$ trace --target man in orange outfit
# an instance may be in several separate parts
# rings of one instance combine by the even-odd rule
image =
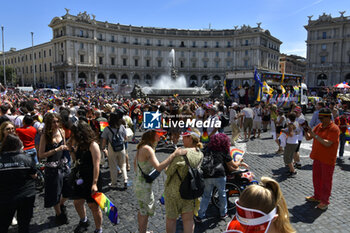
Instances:
[[[310,158],[314,160],[313,165],[313,177],[314,195],[306,198],[307,201],[315,202],[319,202],[317,208],[324,210],[328,209],[329,202],[329,198],[331,194],[332,185],[332,181],[337,155],[337,151],[339,144],[339,138],[340,132],[339,128],[336,124],[331,121],[332,113],[330,109],[326,108],[322,108],[319,112],[319,119],[321,122],[312,130],[310,127],[306,128],[306,132],[305,136],[307,140],[314,139],[311,153],[310,154]]]

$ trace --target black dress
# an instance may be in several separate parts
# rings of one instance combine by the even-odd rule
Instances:
[[[70,172],[70,170],[68,166],[68,162],[67,158],[63,156],[63,151],[59,151],[47,158],[45,165],[45,190],[44,203],[44,207],[47,208],[54,206],[60,202],[61,194],[65,198],[69,198],[71,191],[68,180],[68,176]],[[52,150],[59,147],[64,144],[63,138],[62,141],[58,143],[47,144],[45,148],[45,152]]]
[[[82,150],[78,148],[75,154],[76,159],[75,166],[72,170],[72,180],[71,180],[73,188],[72,199],[85,199],[89,203],[94,202],[94,200],[91,196],[91,189],[93,181],[93,162],[92,155],[90,150]],[[98,177],[97,187],[100,192],[102,189],[102,184],[101,173]]]

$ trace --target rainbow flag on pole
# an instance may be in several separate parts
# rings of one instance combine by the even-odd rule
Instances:
[[[346,131],[345,134],[345,138],[348,143],[350,143],[350,126],[348,126]]]
[[[203,133],[201,137],[201,142],[206,143],[210,142],[209,141],[208,133],[206,131],[204,132]]]
[[[236,148],[232,148],[234,149],[231,149],[230,154],[232,158],[235,162],[241,157],[243,157],[243,156],[245,152],[242,150]]]
[[[105,212],[109,219],[113,224],[118,224],[119,222],[118,217],[118,213],[117,209],[114,205],[108,198],[106,195],[100,192],[98,192],[96,193],[91,195],[92,197],[100,207],[103,212]]]

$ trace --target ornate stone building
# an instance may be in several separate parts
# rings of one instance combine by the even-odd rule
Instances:
[[[255,67],[272,71],[279,71],[279,49],[281,42],[271,35],[269,31],[261,28],[259,22],[257,27],[243,26],[239,28],[219,30],[191,30],[149,27],[140,27],[97,21],[95,15],[90,15],[85,12],[72,16],[66,8],[66,15],[53,18],[49,25],[52,29],[53,39],[46,44],[52,47],[52,76],[47,74],[49,84],[53,76],[53,85],[62,86],[72,83],[80,84],[94,82],[98,84],[123,84],[132,85],[136,83],[145,85],[154,83],[161,75],[167,73],[169,58],[169,52],[174,48],[176,56],[175,66],[178,70],[178,74],[185,76],[189,86],[200,85],[207,83],[210,87],[222,82],[227,72],[234,71],[251,70]],[[24,53],[23,49],[11,55],[7,53],[8,58],[19,53]]]
[[[281,54],[280,57],[280,67],[279,72],[281,73],[294,74],[298,74],[303,76],[304,77],[305,77],[306,65],[306,60],[305,58],[300,56],[294,55]]]
[[[309,16],[308,25],[305,26],[308,34],[307,39],[307,64],[306,77],[308,86],[327,86],[336,84],[345,81],[350,82],[350,16],[344,16],[345,11],[341,12],[339,17],[333,17],[324,13],[318,19],[312,20],[312,16]]]

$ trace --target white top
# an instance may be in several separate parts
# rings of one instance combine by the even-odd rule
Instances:
[[[238,93],[240,97],[244,97],[245,95],[245,90],[246,89],[242,88],[238,91]]]
[[[286,125],[286,118],[283,114],[282,116],[278,116],[276,122],[276,126],[282,126]],[[280,122],[281,121],[281,124],[278,124],[278,122]],[[281,117],[282,118],[282,122],[281,119]]]
[[[247,107],[246,107],[242,109],[242,113],[244,114],[245,118],[249,118],[253,119],[254,115],[254,113],[252,109]]]
[[[230,110],[230,114],[229,117],[230,123],[235,122],[236,119],[235,118],[237,115],[237,111],[235,109],[231,108]]]
[[[305,119],[303,114],[300,115],[300,116],[296,118],[296,123],[297,121],[299,125],[299,129],[300,131],[298,135],[298,141],[302,141],[303,139],[303,129],[301,125],[305,122]]]
[[[292,124],[294,124],[296,128],[293,132],[293,136],[288,136],[287,139],[286,143],[291,144],[298,144],[298,140],[300,132],[300,127],[299,125],[296,121]]]
[[[209,116],[207,120],[210,121],[210,126],[212,125],[215,126],[216,122],[219,121],[220,121],[217,115],[212,115],[214,116]],[[213,132],[215,128],[214,127],[208,127],[207,130],[208,135],[209,135]],[[216,134],[219,133],[217,130]]]
[[[261,123],[262,119],[262,111],[260,107],[256,108],[256,107],[253,108],[254,116],[254,121],[260,121]]]

